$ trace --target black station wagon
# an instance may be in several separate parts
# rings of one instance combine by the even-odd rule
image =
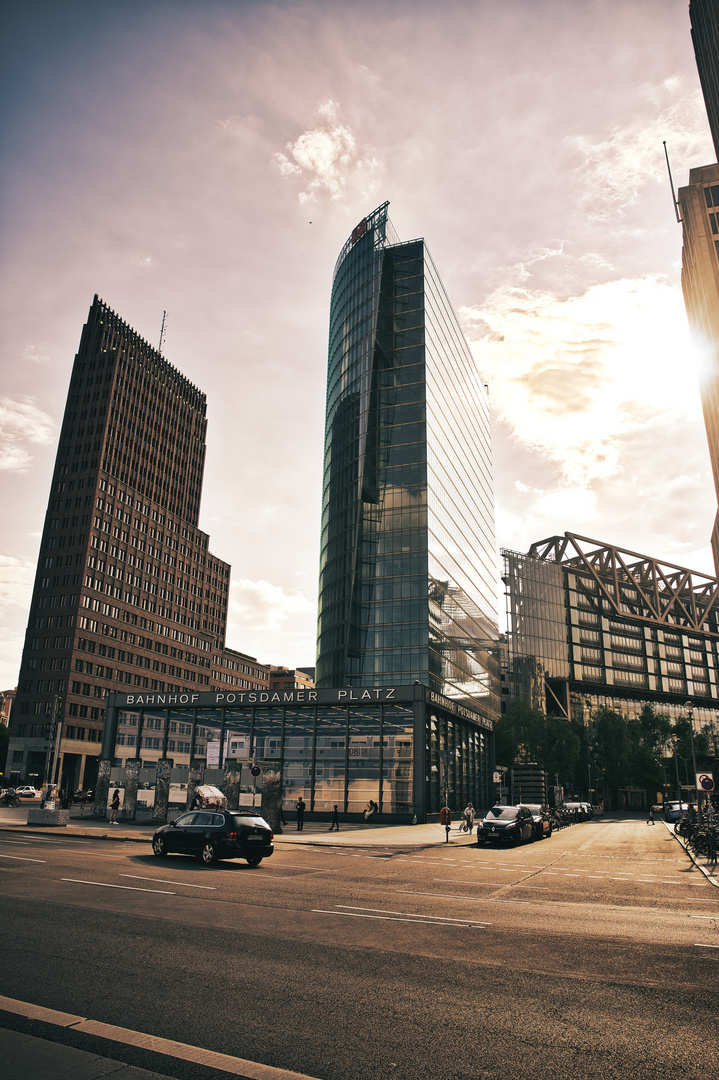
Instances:
[[[162,858],[170,854],[191,854],[206,865],[214,864],[218,859],[243,858],[252,866],[257,866],[263,859],[272,855],[274,850],[273,834],[267,822],[257,814],[249,812],[218,810],[194,810],[183,814],[173,822],[158,829],[153,836],[152,846],[155,855]]]

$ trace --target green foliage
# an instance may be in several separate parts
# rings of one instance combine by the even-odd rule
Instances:
[[[506,715],[495,725],[496,762],[501,765],[535,762],[544,768],[551,785],[555,778],[578,797],[586,797],[591,783],[596,801],[602,796],[608,805],[616,804],[619,790],[636,789],[645,792],[647,801],[651,803],[663,786],[662,758],[666,761],[676,740],[679,756],[691,757],[688,721],[679,720],[673,728],[670,717],[646,703],[637,717],[626,717],[613,709],[603,708],[594,713],[589,727],[579,721],[547,716],[522,701],[509,705]],[[694,734],[698,762],[707,760],[708,741],[704,735]]]
[[[594,715],[591,742],[596,787],[604,792],[605,801],[614,805],[620,789],[637,789],[646,792],[647,801],[651,803],[663,785],[663,773],[661,761],[672,735],[672,725],[668,715],[656,711],[651,704],[645,704],[638,717],[625,717],[611,709],[601,709]]]
[[[508,707],[507,712],[495,725],[495,753],[497,764],[508,765],[535,762],[544,768],[551,783],[557,773],[560,778],[572,775],[580,750],[580,741],[572,726],[565,720],[551,715],[547,717],[540,709],[533,709],[525,702],[514,702]]]

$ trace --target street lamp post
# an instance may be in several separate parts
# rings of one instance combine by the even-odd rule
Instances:
[[[698,821],[700,828],[702,824],[702,818],[701,795],[696,784],[697,770],[695,750],[693,730],[693,715],[694,707],[690,700],[685,703],[689,725],[695,783],[695,788],[697,801],[698,815]]]
[[[676,773],[677,789],[677,796],[679,807],[679,811],[681,815],[682,799],[682,794],[681,787],[678,764],[678,757],[675,745],[674,752],[674,756]]]

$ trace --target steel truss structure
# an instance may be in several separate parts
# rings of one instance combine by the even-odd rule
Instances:
[[[621,618],[633,617],[639,618],[663,627],[674,626],[719,637],[719,587],[715,578],[672,564],[579,535],[567,532],[562,536],[554,536],[532,544],[528,556],[576,570],[592,580],[601,594]]]

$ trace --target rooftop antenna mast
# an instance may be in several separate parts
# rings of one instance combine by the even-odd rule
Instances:
[[[165,341],[166,337],[166,328],[167,312],[163,309],[163,314],[161,327],[161,331],[158,349],[158,353],[162,354]]]
[[[682,219],[679,212],[679,205],[677,200],[669,161],[666,141],[663,142],[667,166],[670,182],[673,204],[677,223],[682,223]]]

